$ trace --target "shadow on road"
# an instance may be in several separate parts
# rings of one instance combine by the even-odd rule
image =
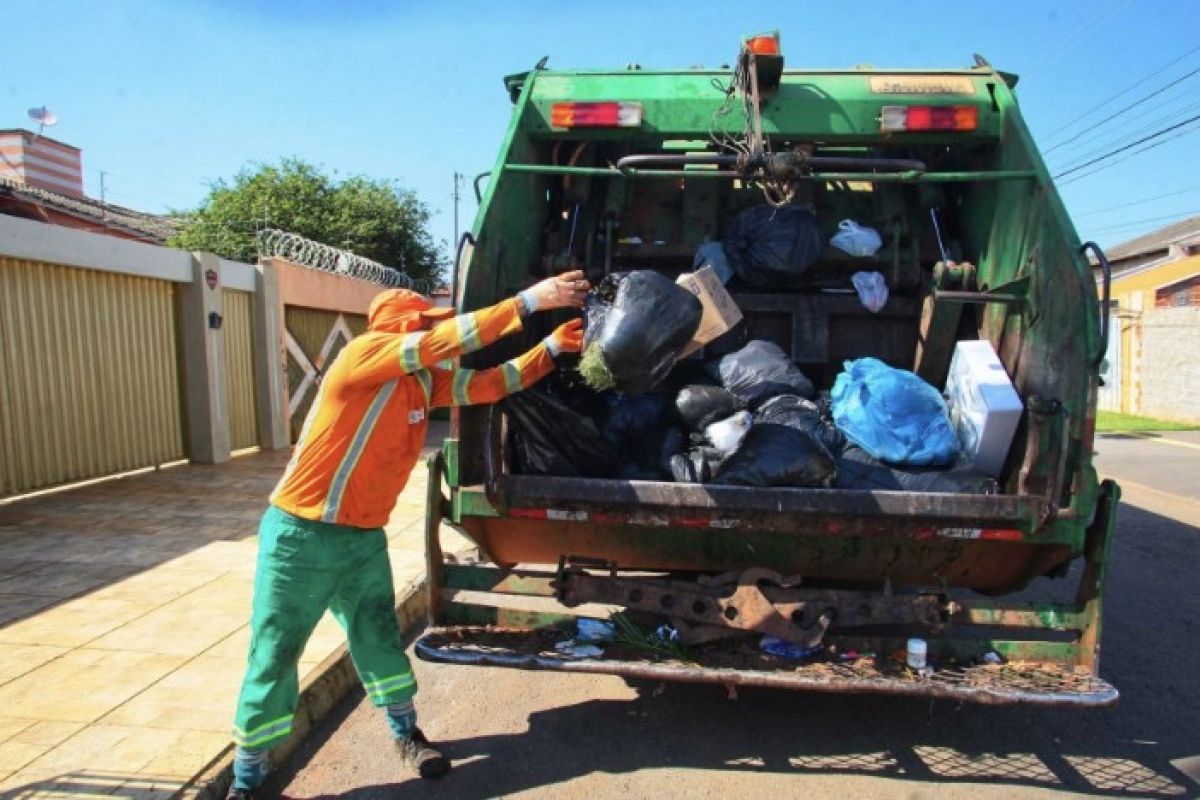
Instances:
[[[533,712],[525,732],[443,742],[457,767],[445,780],[364,787],[326,798],[440,797],[479,798],[502,796],[595,773],[620,775],[642,770],[703,770],[867,776],[943,784],[976,783],[1056,789],[1106,796],[1191,797],[1200,793],[1200,649],[1197,645],[1200,595],[1196,590],[1195,566],[1200,530],[1129,505],[1122,507],[1107,596],[1103,674],[1123,692],[1120,703],[1111,709],[1061,710],[1017,706],[991,707],[899,698],[821,695],[744,689],[735,703],[717,686],[670,685],[657,694],[648,687],[632,701],[600,699]],[[313,753],[340,723],[335,718],[304,751]],[[281,776],[283,786],[299,767],[299,759]]]

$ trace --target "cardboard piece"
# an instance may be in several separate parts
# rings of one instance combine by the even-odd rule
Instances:
[[[702,304],[703,312],[700,324],[692,340],[681,352],[681,357],[687,356],[736,326],[742,319],[743,315],[731,296],[717,276],[713,266],[705,266],[691,273],[681,274],[676,283],[696,296]]]
[[[945,392],[952,422],[964,451],[979,470],[993,477],[1000,476],[1023,411],[1023,404],[994,348],[987,340],[957,341],[952,357]]]

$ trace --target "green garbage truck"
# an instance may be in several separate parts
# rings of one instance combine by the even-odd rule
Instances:
[[[479,215],[460,243],[453,274],[453,299],[461,312],[490,305],[548,274],[581,267],[594,282],[612,273],[646,268],[672,277],[691,270],[701,245],[720,240],[740,211],[764,204],[810,208],[828,239],[847,218],[878,232],[881,247],[858,257],[828,246],[797,282],[769,287],[733,278],[727,287],[744,318],[695,358],[713,358],[757,339],[776,342],[818,387],[829,389],[847,360],[872,356],[943,389],[957,342],[990,342],[1021,400],[1022,412],[993,492],[978,494],[842,488],[787,488],[522,474],[515,466],[512,423],[502,405],[458,408],[443,446],[431,459],[426,529],[430,623],[416,645],[418,656],[431,662],[624,675],[627,679],[942,697],[974,702],[1098,706],[1115,702],[1119,693],[1099,675],[1103,590],[1120,488],[1097,477],[1092,460],[1099,367],[1107,346],[1107,261],[1095,244],[1080,242],[1017,105],[1016,77],[977,59],[968,69],[786,69],[777,34],[745,38],[732,65],[716,69],[574,71],[539,67],[505,78],[513,113],[493,169],[475,179]],[[532,319],[523,335],[463,358],[467,367],[492,367],[537,342],[559,319]],[[857,271],[880,272],[890,292],[886,304],[872,312],[855,296],[850,277]],[[572,646],[579,618],[611,620],[612,629],[589,655]],[[468,557],[443,554],[438,532],[446,523],[475,544]],[[764,635],[797,647],[801,657],[774,654],[759,647]],[[1097,289],[1093,259],[1105,276]]]

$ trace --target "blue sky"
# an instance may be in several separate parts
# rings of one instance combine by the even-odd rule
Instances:
[[[715,65],[731,61],[741,33],[780,28],[789,67],[836,67],[867,63],[882,67],[965,66],[980,52],[997,67],[1023,75],[1018,91],[1024,115],[1044,150],[1078,133],[1082,136],[1047,153],[1051,167],[1061,169],[1200,112],[1200,74],[1102,126],[1094,123],[1200,65],[1200,2],[1157,0],[958,2],[691,2],[417,3],[374,0],[41,0],[5,4],[7,27],[0,82],[0,127],[27,127],[26,108],[47,104],[61,119],[50,135],[83,148],[87,191],[99,195],[99,171],[104,169],[111,201],[150,211],[195,206],[213,179],[230,176],[249,162],[271,162],[292,155],[340,173],[399,179],[433,208],[435,238],[449,241],[452,229],[451,175],[489,169],[511,110],[500,79],[549,55],[551,67]],[[1082,236],[1111,244],[1200,211],[1200,161],[1195,155],[1200,123],[1179,128],[1180,137],[1060,188]],[[463,220],[473,217],[474,199],[464,185]]]

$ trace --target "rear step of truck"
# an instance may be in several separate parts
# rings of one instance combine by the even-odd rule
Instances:
[[[1017,703],[1060,706],[1093,707],[1112,705],[1118,698],[1118,690],[1086,669],[1047,662],[1015,662],[941,667],[921,676],[892,661],[865,657],[843,663],[826,661],[792,662],[745,648],[733,658],[714,657],[711,665],[662,660],[654,654],[615,645],[605,647],[606,652],[599,658],[577,658],[557,651],[554,643],[570,638],[568,632],[552,630],[522,630],[483,626],[457,626],[429,629],[416,643],[417,656],[431,662],[596,674],[611,674],[640,680],[706,683],[838,693],[865,693],[933,697],[995,705]]]

